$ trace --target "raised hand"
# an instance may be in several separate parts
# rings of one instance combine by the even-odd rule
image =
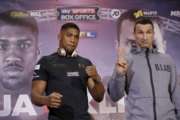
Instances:
[[[120,48],[122,47],[118,48],[117,54],[118,53],[116,65],[116,69],[118,73],[122,74],[126,74],[128,69],[128,63],[125,57],[126,51],[125,53],[125,48]]]

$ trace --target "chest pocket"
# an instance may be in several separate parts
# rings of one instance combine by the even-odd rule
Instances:
[[[83,86],[86,86],[86,82],[88,78],[88,77],[85,71],[85,66],[81,65],[82,64],[77,64],[73,62],[69,62],[68,64],[60,64],[54,65],[52,69],[56,70],[53,72],[55,73],[51,73],[52,76],[50,77],[55,78],[52,80],[58,81],[59,85],[63,87],[64,88],[74,88],[78,89],[81,88],[81,89],[86,87]]]

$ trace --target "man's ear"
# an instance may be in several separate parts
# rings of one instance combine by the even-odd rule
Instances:
[[[35,57],[36,63],[38,59],[39,61],[40,57],[40,51],[39,47],[38,47],[35,52],[37,53],[35,53]]]
[[[59,35],[57,36],[59,41],[63,39],[62,38],[64,33],[65,32],[61,31],[57,34]]]
[[[38,48],[36,52],[37,52],[37,56],[40,55],[40,49]]]

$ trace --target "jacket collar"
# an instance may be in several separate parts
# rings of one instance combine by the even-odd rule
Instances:
[[[157,47],[154,45],[153,44],[153,48],[142,48],[136,44],[135,44],[131,45],[131,47],[130,52],[134,54],[145,53],[147,51],[149,53],[158,53]]]

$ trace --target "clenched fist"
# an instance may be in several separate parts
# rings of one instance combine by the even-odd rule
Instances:
[[[57,92],[55,92],[51,93],[48,97],[48,102],[47,106],[53,108],[58,108],[62,103],[62,98],[63,96],[61,94]]]
[[[87,75],[91,78],[96,82],[100,81],[99,80],[99,76],[97,72],[96,68],[93,64],[92,66],[87,66],[85,70],[86,70]]]

